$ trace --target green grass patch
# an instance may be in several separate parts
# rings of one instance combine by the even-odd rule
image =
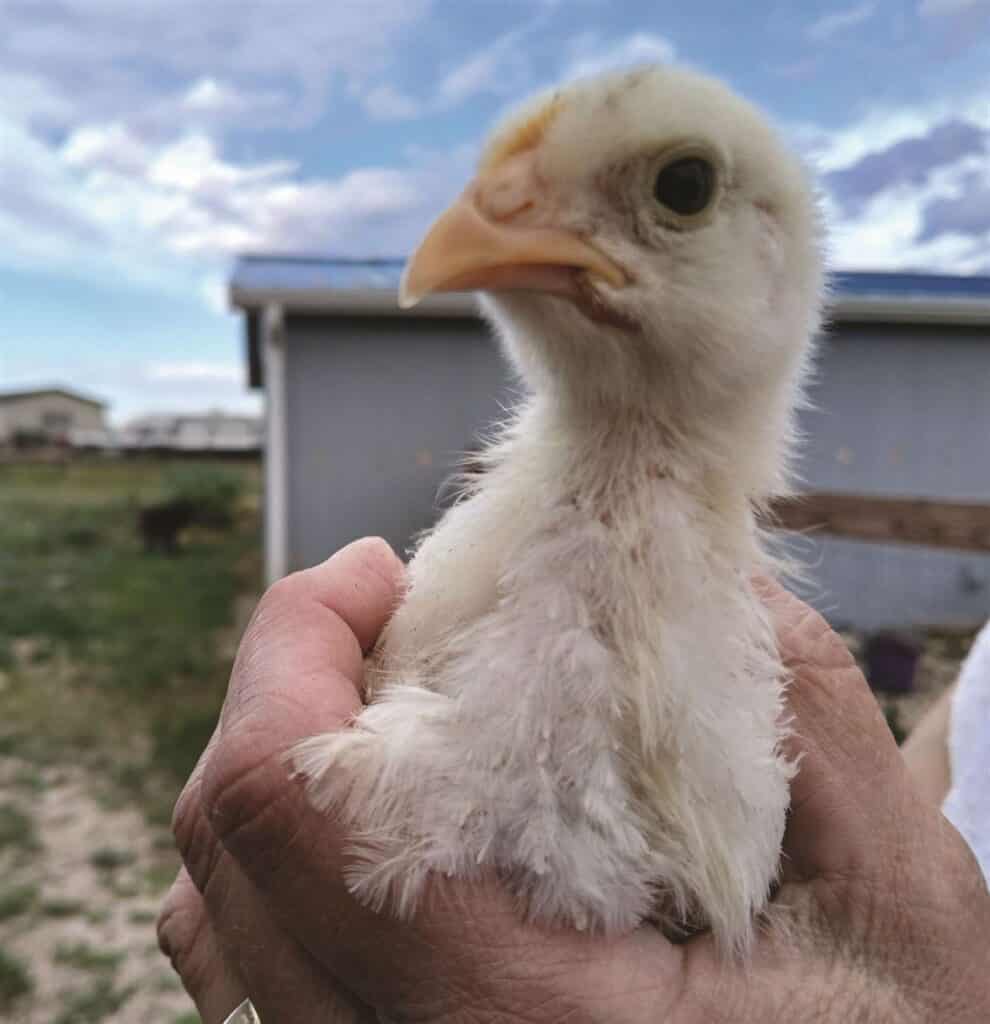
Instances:
[[[54,898],[42,901],[40,908],[42,915],[55,919],[62,919],[81,915],[85,910],[84,901],[62,898]]]
[[[123,960],[124,952],[102,950],[87,943],[82,942],[71,944],[58,944],[55,951],[54,962],[60,965],[67,966],[80,970],[102,972],[115,970]]]
[[[0,946],[0,1014],[7,1015],[21,999],[32,992],[34,988],[34,981],[27,967],[17,958],[8,953]]]
[[[135,852],[127,848],[107,847],[101,847],[93,851],[88,858],[90,865],[100,871],[111,872],[134,863],[136,856]]]
[[[8,920],[25,914],[33,910],[37,906],[39,893],[38,887],[31,884],[22,884],[0,889],[0,921]]]
[[[43,792],[46,787],[44,776],[38,768],[29,765],[17,771],[13,779],[13,784],[17,787],[25,790],[33,794],[37,794]]]
[[[0,695],[0,749],[41,765],[60,760],[95,759],[118,790],[141,802],[155,821],[167,821],[178,790],[213,729],[231,665],[217,643],[220,630],[231,625],[237,593],[257,587],[260,543],[257,514],[260,468],[256,463],[224,464],[93,459],[63,465],[0,465],[0,668],[6,680]],[[176,495],[191,496],[212,510],[219,528],[190,530],[178,556],[144,552],[137,525],[141,504]]]
[[[135,987],[117,988],[112,979],[104,975],[95,979],[90,987],[82,991],[67,994],[64,1006],[52,1024],[98,1024],[119,1011],[135,991]]]
[[[7,802],[0,805],[0,850],[7,848],[12,848],[28,852],[39,850],[41,845],[33,819],[15,804]]]

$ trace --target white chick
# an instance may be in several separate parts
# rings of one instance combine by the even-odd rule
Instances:
[[[723,952],[744,953],[776,877],[794,764],[781,752],[784,670],[752,576],[773,566],[757,514],[786,484],[794,414],[819,317],[823,280],[819,218],[807,175],[758,112],[715,80],[662,66],[580,81],[532,103],[494,134],[466,191],[434,226],[406,268],[401,299],[408,305],[430,291],[483,289],[483,306],[529,394],[484,458],[487,469],[419,546],[409,568],[409,589],[385,632],[366,706],[347,730],[306,740],[292,755],[314,804],[341,814],[358,838],[349,884],[361,900],[410,916],[431,873],[469,879],[494,870],[510,888],[529,918],[614,934],[654,919],[671,935],[710,926]]]

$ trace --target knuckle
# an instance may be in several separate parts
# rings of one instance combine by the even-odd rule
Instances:
[[[306,575],[305,571],[299,571],[281,578],[270,585],[265,592],[258,605],[258,613],[259,617],[269,618],[287,608],[295,606],[310,593],[311,588]]]
[[[278,752],[263,744],[246,728],[234,728],[219,742],[204,779],[201,818],[222,846],[248,855],[281,846],[284,837],[277,818],[286,797],[293,791],[288,769]]]
[[[214,874],[222,852],[220,843],[203,811],[199,786],[187,786],[177,802],[172,821],[172,830],[180,856],[192,882],[200,892],[204,892]]]

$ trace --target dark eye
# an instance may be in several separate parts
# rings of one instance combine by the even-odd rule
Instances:
[[[686,157],[677,160],[663,168],[657,176],[654,186],[654,197],[662,204],[679,215],[690,216],[701,212],[709,205],[714,192],[716,175],[712,164],[700,157]]]

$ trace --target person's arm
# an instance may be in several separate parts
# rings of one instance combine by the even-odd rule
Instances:
[[[464,1021],[712,1024],[785,1021],[985,1022],[990,1011],[990,897],[972,855],[955,831],[915,787],[873,697],[843,643],[813,611],[775,585],[766,587],[782,653],[794,676],[787,701],[793,724],[790,752],[803,758],[793,787],[780,890],[748,966],[721,963],[706,934],[675,947],[649,926],[613,940],[525,925],[496,879],[477,886],[440,878],[414,921],[404,924],[356,904],[344,883],[349,838],[330,816],[313,811],[283,762],[286,751],[307,735],[342,727],[359,704],[362,659],[388,618],[401,584],[402,565],[381,542],[363,542],[345,549],[324,565],[281,581],[265,596],[241,646],[218,731],[179,802],[174,829],[187,868],[166,900],[158,934],[208,1024],[216,1024],[249,994],[266,1024],[385,1019],[453,1024]]]
[[[949,750],[948,742],[952,701],[955,690],[953,685],[947,689],[927,711],[914,728],[902,745],[901,750],[910,775],[920,792],[937,806],[941,806],[949,790],[951,782]]]

